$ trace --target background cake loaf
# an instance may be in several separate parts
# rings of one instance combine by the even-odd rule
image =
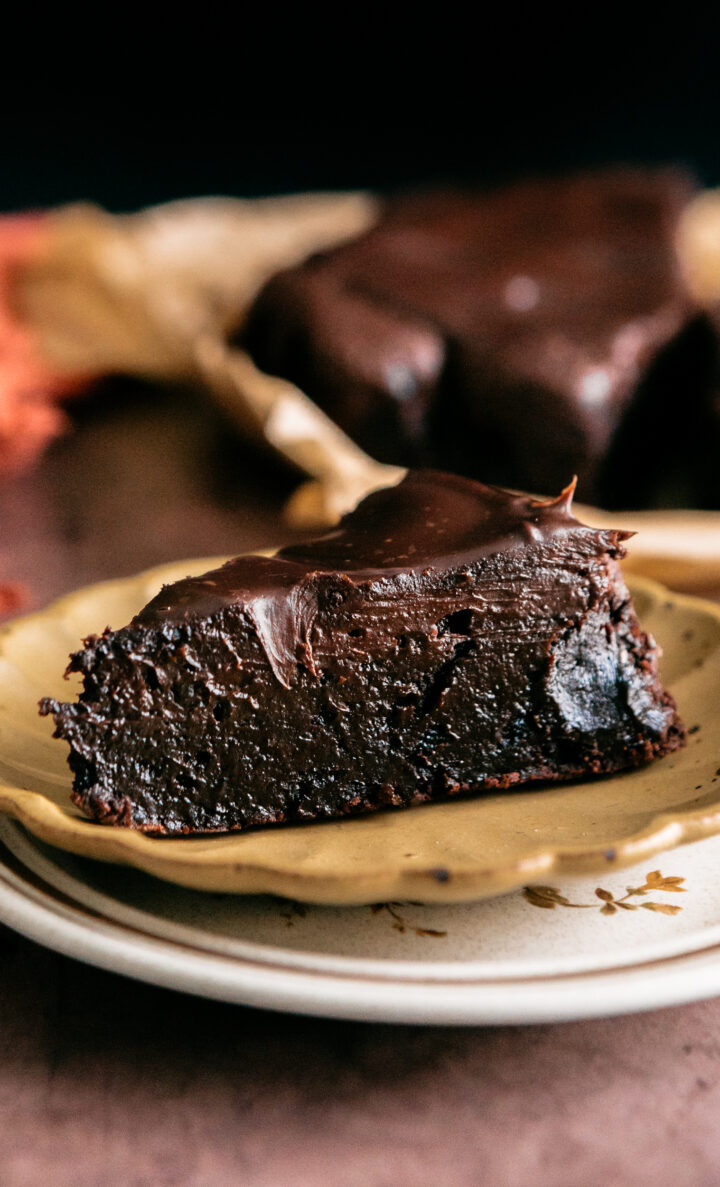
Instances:
[[[677,169],[612,169],[517,184],[487,193],[451,191],[390,199],[376,225],[352,241],[276,274],[261,290],[241,336],[260,368],[293,381],[378,460],[398,464],[433,464],[489,481],[540,492],[559,488],[577,473],[581,498],[611,507],[682,503],[712,507],[720,497],[714,461],[720,448],[716,407],[718,336],[712,315],[698,306],[687,286],[675,252],[678,221],[693,192],[693,181]]]

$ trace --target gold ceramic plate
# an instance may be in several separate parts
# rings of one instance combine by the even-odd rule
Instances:
[[[520,886],[635,864],[661,851],[720,831],[720,606],[672,594],[654,582],[634,577],[631,584],[641,620],[664,647],[663,678],[677,697],[684,720],[691,729],[688,747],[677,754],[622,776],[540,790],[499,794],[324,824],[273,828],[240,835],[163,839],[89,823],[70,803],[66,744],[51,739],[52,721],[38,717],[37,702],[42,695],[73,696],[76,686],[61,679],[69,655],[84,634],[122,625],[166,582],[212,566],[216,560],[199,560],[160,568],[141,575],[80,590],[39,613],[13,622],[0,633],[0,806],[41,839],[73,853],[137,867],[167,881],[208,891],[277,894],[314,903],[349,904],[403,899],[437,902],[476,900]]]

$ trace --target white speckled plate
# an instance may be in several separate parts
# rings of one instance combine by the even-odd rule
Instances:
[[[52,723],[36,714],[41,695],[73,695],[61,679],[68,655],[86,633],[124,624],[162,583],[217,562],[201,560],[165,567],[143,575],[78,591],[41,613],[10,623],[0,634],[0,807],[42,840],[79,855],[132,866],[179,885],[224,893],[273,893],[310,903],[347,904],[394,900],[455,903],[496,895],[531,882],[545,882],[597,871],[608,872],[649,859],[662,850],[720,832],[720,712],[720,607],[670,593],[652,582],[634,578],[633,585],[640,618],[665,647],[663,675],[678,698],[682,714],[693,731],[686,750],[622,776],[534,791],[507,793],[324,824],[201,838],[160,839],[87,822],[70,803],[66,745],[51,739]]]
[[[207,893],[181,888],[133,870],[77,857],[43,845],[11,819],[0,820],[0,920],[49,947],[125,975],[209,997],[273,1009],[375,1021],[446,1024],[484,1024],[546,1022],[650,1009],[720,994],[720,836],[689,845],[655,863],[607,873],[600,879],[571,878],[472,904],[417,904],[394,902],[372,907],[306,907],[273,897]]]

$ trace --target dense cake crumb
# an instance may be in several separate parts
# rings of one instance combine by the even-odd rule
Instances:
[[[539,782],[584,778],[632,767],[677,748],[685,740],[674,702],[658,681],[656,644],[638,625],[618,564],[627,533],[586,528],[570,512],[571,489],[555,500],[539,501],[436,471],[413,471],[399,486],[372,493],[338,528],[308,545],[286,548],[274,557],[243,556],[212,572],[167,586],[125,627],[88,638],[67,669],[84,675],[84,690],[76,704],[44,699],[40,713],[54,715],[57,736],[69,742],[75,801],[92,819],[158,833],[225,831],[273,823],[317,820]]]

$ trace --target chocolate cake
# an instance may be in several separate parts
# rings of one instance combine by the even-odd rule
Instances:
[[[527,491],[553,490],[576,472],[582,498],[608,506],[644,505],[660,500],[689,478],[688,498],[706,502],[706,493],[698,490],[698,450],[713,423],[712,394],[716,387],[717,332],[689,295],[674,250],[678,217],[693,192],[693,182],[679,171],[617,168],[574,176],[523,182],[487,194],[454,191],[389,200],[377,225],[357,239],[274,276],[259,293],[241,338],[261,369],[294,381],[377,460],[406,465],[433,465]]]
[[[306,545],[288,547],[273,557],[243,556],[216,570],[166,586],[126,627],[88,638],[67,669],[84,676],[84,690],[75,704],[44,699],[40,713],[55,715],[56,736],[69,742],[75,804],[98,822],[166,834],[232,830],[273,823],[320,820],[488,790],[596,776],[629,768],[678,748],[685,737],[672,697],[659,684],[656,645],[639,627],[618,564],[628,533],[583,527],[570,512],[571,488],[545,502],[434,471],[412,471],[400,485],[371,494],[335,530]]]

